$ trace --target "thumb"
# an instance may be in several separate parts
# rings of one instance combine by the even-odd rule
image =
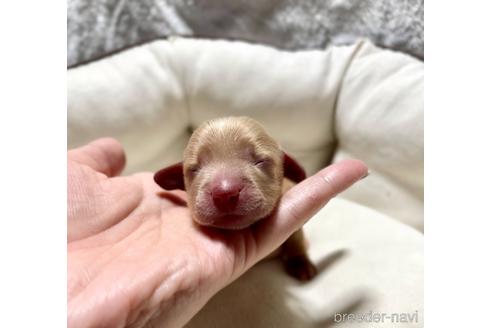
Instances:
[[[90,167],[96,171],[104,174],[110,177],[118,175],[123,169],[125,165],[125,154],[122,145],[116,139],[110,138],[100,138],[102,139],[97,139],[84,146],[68,151],[68,159]]]
[[[254,236],[258,246],[258,252],[260,256],[266,255],[286,240],[289,236],[300,228],[307,221],[319,211],[329,200],[355,183],[364,177],[368,175],[368,168],[364,163],[358,160],[347,160],[334,164],[322,170],[293,187],[283,195],[276,212],[271,216],[259,222],[254,231]]]

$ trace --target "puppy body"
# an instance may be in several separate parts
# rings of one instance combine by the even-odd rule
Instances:
[[[282,151],[279,144],[269,136],[259,123],[249,117],[226,117],[205,122],[194,131],[185,150],[183,162],[161,170],[155,174],[154,179],[164,189],[183,189],[188,192],[189,206],[194,220],[199,224],[224,229],[243,229],[268,216],[275,209],[283,192],[305,178],[305,172],[296,161]],[[307,257],[302,230],[298,230],[286,241],[280,250],[287,272],[299,280],[309,280],[315,275],[315,268]]]

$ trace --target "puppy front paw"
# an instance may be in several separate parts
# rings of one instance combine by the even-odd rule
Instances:
[[[308,255],[298,255],[296,256],[292,256],[286,257],[283,261],[286,272],[292,277],[299,281],[308,281],[314,278],[317,273],[317,269],[307,256]]]

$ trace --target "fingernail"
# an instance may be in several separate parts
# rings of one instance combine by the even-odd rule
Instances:
[[[368,177],[371,173],[370,169],[369,171],[368,169],[367,173],[360,178],[359,181],[364,179]]]

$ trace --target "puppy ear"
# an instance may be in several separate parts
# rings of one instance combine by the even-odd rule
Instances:
[[[184,163],[180,162],[160,170],[154,174],[154,180],[158,185],[164,189],[168,190],[172,190],[177,189],[185,190],[184,180],[183,173],[183,164]]]
[[[306,173],[302,166],[294,159],[290,156],[284,152],[283,159],[283,161],[284,177],[296,183],[300,182],[306,178]]]

